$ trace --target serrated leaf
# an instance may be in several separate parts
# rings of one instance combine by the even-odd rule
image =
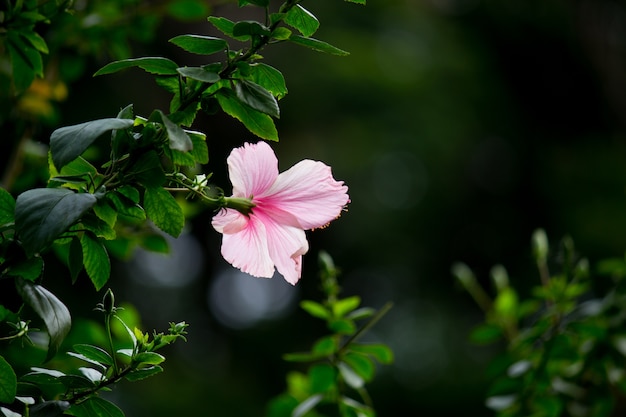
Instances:
[[[114,404],[99,397],[93,396],[77,404],[72,405],[69,409],[65,411],[65,414],[77,417],[124,417],[124,413]]]
[[[273,119],[268,115],[260,112],[244,104],[237,99],[233,91],[225,89],[221,89],[216,96],[219,104],[224,112],[242,122],[249,131],[263,139],[275,141],[278,141],[278,134]]]
[[[186,132],[191,139],[193,146],[191,153],[197,163],[202,164],[207,164],[209,160],[208,147],[206,141],[206,136],[203,132],[187,131]]]
[[[77,158],[99,137],[106,132],[113,130],[126,129],[133,126],[134,121],[129,119],[107,118],[87,122],[75,125],[63,127],[58,129],[53,132],[50,138],[50,150],[55,167],[60,170],[68,163]]]
[[[2,188],[0,188],[0,226],[6,225],[14,222],[15,200],[9,192]]]
[[[271,37],[274,39],[282,41],[290,39],[289,38],[293,32],[289,29],[283,26],[279,26],[272,31]]]
[[[328,53],[334,55],[341,56],[345,56],[349,55],[349,52],[345,51],[318,39],[296,35],[291,35],[289,41],[316,51],[321,52]]]
[[[220,80],[219,74],[209,71],[202,67],[183,67],[177,69],[178,73],[188,78],[207,83],[214,83]]]
[[[98,240],[94,238],[88,233],[84,233],[80,238],[83,255],[83,264],[86,272],[93,284],[96,290],[99,291],[106,283],[110,276],[111,266],[108,254],[103,244]]]
[[[31,189],[19,195],[16,201],[15,216],[16,230],[27,253],[31,255],[41,250],[51,243],[74,223],[88,210],[96,203],[96,197],[92,194],[75,192],[67,189],[59,188],[54,189],[46,188],[44,189]]]
[[[249,66],[249,78],[257,84],[261,86],[270,92],[279,100],[288,93],[284,77],[280,71],[264,63],[257,63]]]
[[[325,320],[331,318],[331,313],[326,307],[321,304],[314,301],[308,300],[304,300],[300,303],[300,307],[307,312],[312,316]]]
[[[142,58],[134,58],[117,61],[107,64],[95,73],[94,76],[110,74],[114,73],[127,68],[138,67],[149,73],[159,75],[177,75],[177,68],[180,66],[168,59],[160,57],[144,57]]]
[[[144,198],[144,208],[148,217],[152,220],[157,227],[166,233],[174,237],[178,237],[182,231],[184,224],[184,215],[181,208],[171,194],[167,191],[160,187],[151,187],[145,189]]]
[[[256,110],[274,117],[279,118],[280,114],[278,103],[272,94],[260,85],[246,80],[236,80],[234,84],[234,90],[238,99],[245,104]]]
[[[50,359],[54,356],[71,327],[71,318],[70,313],[66,306],[53,294],[40,285],[37,285],[23,279],[18,278],[16,281],[17,288],[23,300],[29,305],[44,322],[49,335],[48,350],[46,360]]]
[[[298,4],[297,4],[288,11],[284,19],[284,22],[296,29],[304,36],[308,38],[316,32],[320,25],[318,19],[311,13]]]
[[[178,35],[168,41],[191,53],[203,55],[208,55],[223,51],[228,48],[228,43],[223,39],[209,36],[193,35]]]
[[[332,306],[333,313],[335,317],[340,318],[351,312],[359,306],[361,301],[359,296],[354,296],[343,299],[337,300]]]
[[[17,378],[15,372],[9,363],[0,355],[0,403],[11,404],[15,398],[17,390]]]

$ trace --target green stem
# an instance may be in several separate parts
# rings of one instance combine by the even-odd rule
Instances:
[[[388,302],[363,326],[356,331],[350,338],[348,338],[341,348],[338,350],[337,354],[340,355],[343,351],[347,349],[350,344],[354,342],[359,338],[379,321],[393,306],[393,302]]]
[[[107,334],[109,345],[110,352],[113,362],[112,367],[113,365],[113,374],[114,378],[118,376],[119,372],[119,369],[117,364],[116,355],[113,343],[110,321],[112,314],[106,313],[105,318],[105,330]]]

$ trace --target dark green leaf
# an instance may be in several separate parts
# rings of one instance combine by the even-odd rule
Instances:
[[[15,398],[17,390],[17,378],[15,373],[13,369],[9,363],[0,355],[0,403],[11,404]]]
[[[16,201],[16,230],[27,253],[31,255],[39,251],[51,243],[74,223],[90,208],[95,204],[96,198],[93,194],[83,193],[76,193],[70,190],[59,188],[54,189],[46,188],[44,189],[31,189],[19,195]]]
[[[138,182],[146,187],[157,187],[162,185],[165,180],[165,175],[161,166],[160,158],[155,151],[148,151],[150,152],[143,153],[132,167],[132,171],[130,171]]]
[[[81,375],[65,375],[56,379],[60,382],[66,387],[70,389],[89,389],[94,387],[95,385],[90,379],[85,377]]]
[[[264,88],[257,84],[246,80],[237,80],[234,85],[237,98],[243,103],[256,110],[274,117],[278,118],[280,114],[278,104],[273,95]]]
[[[202,55],[208,55],[226,50],[228,46],[227,42],[223,39],[209,36],[193,35],[180,35],[168,40],[172,43],[189,52]]]
[[[67,262],[68,268],[70,272],[71,279],[74,284],[80,272],[83,268],[83,259],[82,246],[78,237],[74,237],[71,242],[69,246],[68,257]]]
[[[126,379],[130,381],[135,381],[144,379],[150,377],[159,373],[163,372],[163,367],[156,365],[131,371],[130,373],[125,376],[125,380]]]
[[[475,328],[470,334],[469,338],[473,343],[480,344],[485,344],[492,343],[499,340],[503,337],[503,333],[501,328],[499,326],[490,324],[482,324]]]
[[[241,41],[246,41],[250,39],[250,35],[238,36],[233,36],[233,29],[235,25],[235,22],[223,17],[208,16],[208,21],[216,28],[226,35],[232,37]]]
[[[264,63],[257,63],[250,66],[249,70],[250,72],[250,79],[270,92],[278,99],[280,99],[286,95],[288,91],[286,85],[285,80],[281,72],[274,68]]]
[[[289,37],[289,41],[299,45],[304,46],[313,50],[320,52],[328,53],[333,55],[344,56],[349,55],[349,52],[342,50],[327,43],[313,38],[309,38],[297,35],[293,35]]]
[[[19,33],[37,50],[42,53],[46,54],[49,52],[48,47],[44,39],[36,32],[28,30],[24,30]]]
[[[164,237],[159,234],[149,234],[151,235],[144,236],[139,243],[145,249],[153,252],[162,253],[169,253],[169,246],[167,241]]]
[[[283,355],[283,360],[291,362],[311,362],[319,360],[319,359],[326,358],[328,355],[321,353],[299,352],[301,353],[291,353]]]
[[[369,381],[373,378],[375,369],[374,364],[368,356],[362,354],[350,352],[342,357],[342,360],[353,370],[365,381]]]
[[[182,231],[184,224],[184,215],[181,208],[171,194],[162,188],[158,187],[151,187],[145,189],[144,198],[144,207],[148,216],[158,228],[174,237],[178,237]]]
[[[68,309],[56,296],[41,286],[19,278],[16,281],[17,288],[23,300],[41,317],[45,324],[50,337],[48,346],[47,359],[51,359],[56,353],[63,340],[71,328],[71,317]]]
[[[73,355],[90,363],[98,365],[106,369],[107,366],[113,365],[113,359],[110,354],[100,347],[86,344],[77,344],[73,346],[73,351],[81,356]],[[72,354],[72,352],[68,352],[68,354]]]
[[[122,129],[126,129],[133,126],[134,120],[113,118],[106,118],[87,122],[76,125],[63,127],[58,129],[53,132],[50,138],[50,150],[55,167],[60,170],[66,164],[80,156],[99,136],[108,131]]]
[[[354,3],[364,5],[366,5],[366,0],[343,0],[345,1]]]
[[[241,21],[234,24],[233,31],[233,35],[236,37],[240,37],[249,35],[254,36],[269,36],[270,32],[268,28],[260,23],[256,21],[248,20],[250,21]]]
[[[298,4],[288,11],[284,19],[285,23],[299,31],[304,36],[308,38],[316,32],[319,27],[319,22],[315,16]]]
[[[260,112],[242,103],[231,90],[221,89],[216,96],[217,100],[224,112],[237,119],[242,122],[249,131],[262,138],[267,140],[278,141],[278,134],[272,118],[266,114]]]
[[[169,145],[170,149],[179,150],[177,151],[186,152],[192,150],[193,145],[189,137],[181,127],[174,123],[164,114],[160,110],[154,111],[158,116],[162,122],[166,129],[169,140]]]
[[[44,266],[43,260],[39,257],[33,257],[19,261],[9,269],[6,273],[11,276],[19,276],[29,281],[34,281],[42,274]]]
[[[63,415],[65,411],[69,408],[70,404],[66,401],[54,400],[56,401],[45,401],[41,403],[31,406],[29,412],[29,417],[58,417]]]
[[[160,57],[145,57],[141,58],[127,59],[113,62],[106,65],[95,73],[94,76],[103,75],[114,73],[127,68],[138,67],[150,73],[160,75],[177,75],[177,69],[179,66],[174,62],[168,59]]]
[[[2,188],[0,188],[0,226],[6,225],[14,222],[15,200],[9,192]]]
[[[99,397],[92,396],[80,403],[72,405],[65,413],[76,417],[124,417],[124,413],[114,404]]]
[[[169,14],[179,20],[194,20],[205,16],[209,14],[209,5],[203,0],[179,0],[167,3],[167,9]]]
[[[90,231],[96,236],[108,240],[112,240],[116,238],[116,233],[114,229],[110,227],[108,223],[102,220],[98,217],[90,213],[88,213],[81,221],[83,228]]]
[[[144,210],[135,202],[129,198],[123,193],[124,187],[123,187],[112,193],[107,193],[106,198],[114,205],[115,209],[119,215],[127,217],[127,218],[141,221],[145,220],[146,216]],[[126,187],[127,189],[132,187]]]
[[[220,75],[214,72],[211,72],[202,67],[183,67],[177,69],[178,73],[188,78],[207,83],[214,83],[220,80]]]
[[[15,86],[18,91],[22,91],[28,88],[36,76],[43,77],[43,62],[40,52],[30,45],[30,43],[23,40],[18,31],[13,30],[9,30],[6,34],[8,42],[6,44],[11,61],[13,80]]]
[[[108,254],[104,246],[99,240],[94,238],[88,233],[84,233],[80,239],[83,255],[83,263],[86,272],[93,284],[96,290],[100,290],[106,283],[110,276],[111,267]]]
[[[209,160],[208,147],[206,141],[206,136],[204,133],[191,131],[187,131],[187,133],[192,140],[193,148],[191,152],[196,162],[200,164],[207,164]]]
[[[241,7],[251,4],[254,5],[263,7],[267,7],[269,4],[269,0],[239,0],[238,4],[240,8]]]

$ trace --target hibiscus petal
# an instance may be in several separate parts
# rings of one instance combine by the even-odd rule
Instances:
[[[212,222],[214,229],[220,233],[227,234],[233,234],[238,232],[245,228],[249,220],[248,217],[233,209],[222,209],[218,214],[213,217]]]
[[[251,214],[245,228],[236,233],[223,235],[221,251],[223,258],[240,270],[256,277],[271,278],[274,273],[274,265],[268,247],[268,240],[265,225],[257,218]]]
[[[272,207],[288,212],[296,218],[303,229],[310,229],[322,227],[339,216],[344,206],[349,202],[348,187],[341,182],[334,179],[330,167],[321,162],[309,160],[303,160],[279,175],[274,183],[263,198],[263,203],[266,207],[267,212],[271,211]]]
[[[306,253],[309,247],[304,232],[301,228],[297,227],[286,226],[275,222],[271,217],[267,216],[263,213],[259,213],[258,218],[265,227],[267,239],[267,243],[270,256],[278,271],[289,284],[295,285],[301,276],[302,255]]]
[[[233,185],[233,196],[249,198],[252,196],[262,195],[274,182],[278,176],[278,161],[271,147],[266,142],[261,142],[254,144],[246,143],[241,147],[233,149],[227,160],[230,180]]]

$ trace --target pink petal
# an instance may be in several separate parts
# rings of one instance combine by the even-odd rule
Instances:
[[[274,267],[268,246],[268,238],[265,225],[253,214],[251,214],[245,228],[233,234],[224,234],[222,242],[221,252],[224,259],[240,270],[256,277],[272,278],[274,271]]]
[[[263,202],[266,206],[267,213],[271,211],[273,207],[287,212],[296,217],[302,229],[310,229],[322,227],[339,216],[344,206],[349,202],[348,189],[342,182],[334,180],[330,167],[321,162],[309,160],[303,160],[288,170],[280,174],[263,198]]]
[[[241,147],[233,149],[227,160],[230,180],[233,185],[233,196],[251,198],[249,197],[263,194],[274,182],[278,175],[278,161],[271,147],[266,142],[260,142],[255,144],[246,143]]]
[[[279,223],[264,213],[259,213],[258,217],[263,223],[265,227],[267,239],[267,243],[270,256],[278,271],[289,284],[295,285],[301,276],[302,255],[308,251],[308,243],[306,239],[304,231],[298,227],[287,226]]]
[[[213,217],[212,222],[214,229],[220,233],[227,234],[233,234],[239,232],[248,225],[249,218],[234,209],[222,209],[218,214]]]

